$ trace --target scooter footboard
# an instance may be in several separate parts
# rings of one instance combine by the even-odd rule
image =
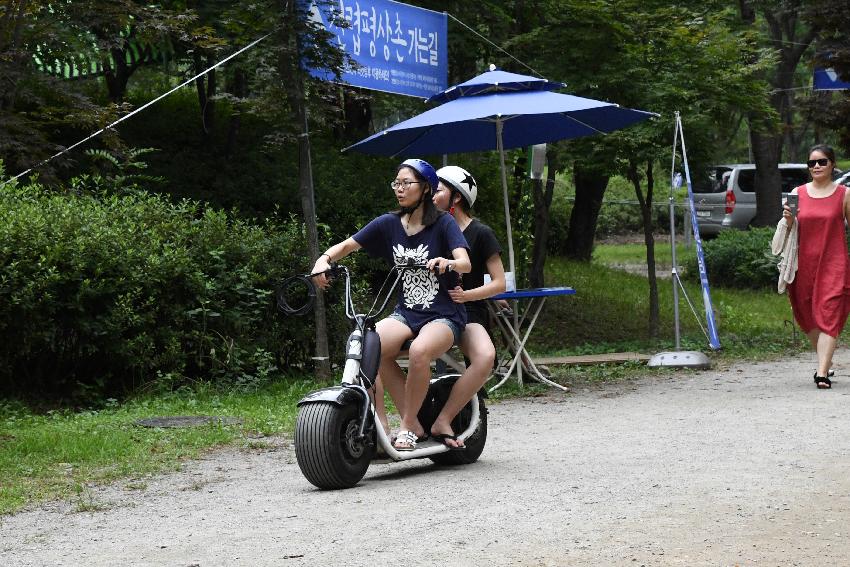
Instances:
[[[434,458],[449,452],[449,448],[441,443],[433,441],[427,441],[412,451],[398,451],[393,447],[389,438],[381,427],[376,428],[378,445],[382,448],[389,458],[395,461],[399,461],[427,457]],[[475,433],[481,422],[482,412],[479,395],[474,396],[452,423],[459,440],[465,441]],[[442,384],[437,384],[436,391],[436,397],[443,397],[439,392],[445,387],[447,396],[442,400],[444,404],[451,387],[460,375],[450,375],[433,381],[423,406],[430,406],[419,413],[420,417],[425,413],[436,411],[427,426],[420,420],[426,431],[429,431],[434,418],[438,415],[442,405],[438,409],[432,406],[435,395],[435,384],[440,381],[445,380]],[[475,457],[480,454],[480,449]]]

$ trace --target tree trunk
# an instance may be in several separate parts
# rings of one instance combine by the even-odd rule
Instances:
[[[781,217],[781,177],[777,166],[781,160],[785,131],[793,128],[793,91],[795,73],[801,58],[820,31],[817,24],[812,21],[808,23],[808,29],[803,37],[796,37],[801,7],[794,4],[760,4],[746,0],[739,0],[742,19],[747,24],[754,25],[756,9],[763,15],[769,36],[776,47],[778,56],[776,68],[770,82],[773,89],[770,96],[770,103],[779,117],[779,123],[774,123],[759,115],[749,115],[753,158],[756,168],[754,183],[755,187],[757,213],[752,222],[753,226],[774,226]]]
[[[576,260],[587,262],[591,260],[597,222],[609,177],[594,169],[584,167],[575,161],[574,166],[574,182],[576,190],[576,197],[570,219],[568,234],[563,252],[566,257]]]
[[[533,179],[532,183],[535,212],[534,233],[532,261],[529,277],[530,286],[534,288],[544,287],[544,271],[547,252],[549,227],[550,223],[550,206],[552,201],[555,182],[555,174],[558,168],[551,157],[548,161],[548,170],[545,188],[542,179]]]
[[[216,93],[216,72],[214,68],[205,75],[198,77],[195,81],[196,89],[198,96],[201,113],[203,131],[205,135],[209,135],[212,131],[214,126],[215,110],[215,103],[213,99]],[[194,59],[196,74],[202,72],[204,67],[200,53],[195,53]],[[212,65],[212,58],[208,56],[207,61],[208,65]]]
[[[649,310],[648,333],[651,338],[657,338],[659,333],[659,303],[654,244],[652,210],[652,204],[654,185],[653,166],[652,161],[648,159],[645,172],[647,185],[647,190],[645,198],[641,188],[640,180],[636,161],[630,160],[628,175],[633,184],[641,208],[642,224],[646,249],[647,274],[649,286]]]
[[[16,7],[13,1],[8,9],[1,31],[0,57],[7,59],[7,65],[16,70],[0,82],[0,109],[10,109],[14,107],[17,96],[18,83],[23,70],[29,60],[30,55],[26,50],[21,48],[22,35],[25,22],[28,0],[21,0]]]
[[[362,94],[359,90],[353,89],[343,88],[342,98],[343,98],[344,119],[342,135],[345,140],[359,140],[366,137],[370,134],[370,129],[372,121],[372,116],[371,101],[369,97]]]
[[[104,65],[104,76],[110,100],[114,103],[121,103],[126,92],[127,84],[131,73],[126,61],[126,54],[124,50],[119,48],[115,48],[110,51],[112,58],[113,65]]]
[[[762,132],[755,128],[751,128],[751,137],[754,161],[756,168],[754,182],[756,193],[756,215],[752,222],[752,226],[774,226],[778,221],[781,215],[781,178],[778,166],[780,160],[782,145],[782,135]]]
[[[297,124],[300,131],[298,136],[299,158],[299,191],[306,230],[309,260],[317,258],[319,254],[317,221],[315,207],[308,120],[305,96],[304,75],[300,65],[300,46],[292,24],[297,16],[295,3],[282,1],[281,13],[285,15],[281,31],[284,49],[281,55],[279,73],[280,77],[289,77],[286,87],[288,102],[291,109],[293,123]],[[316,343],[316,378],[324,379],[330,377],[330,363],[328,355],[327,327],[324,294],[318,292],[316,296],[315,311]]]
[[[241,128],[241,111],[234,109],[230,116],[224,154],[228,159],[231,157],[237,142],[238,135]],[[237,67],[233,74],[233,83],[229,89],[232,94],[241,99],[246,97],[246,76],[243,69]]]

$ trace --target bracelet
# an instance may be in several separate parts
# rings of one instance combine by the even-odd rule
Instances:
[[[327,256],[329,262],[332,262],[332,260],[331,256],[327,253],[324,253],[320,255],[320,259],[323,256]]]

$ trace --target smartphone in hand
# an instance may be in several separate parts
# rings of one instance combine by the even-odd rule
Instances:
[[[789,194],[787,197],[786,203],[791,210],[792,215],[796,216],[798,211],[798,194]]]

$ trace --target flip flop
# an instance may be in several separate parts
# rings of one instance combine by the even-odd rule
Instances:
[[[446,443],[446,440],[450,440],[457,441],[458,439],[457,435],[449,434],[432,434],[433,439],[441,443],[453,451],[458,451],[467,449],[465,445],[457,446],[453,446]]]

